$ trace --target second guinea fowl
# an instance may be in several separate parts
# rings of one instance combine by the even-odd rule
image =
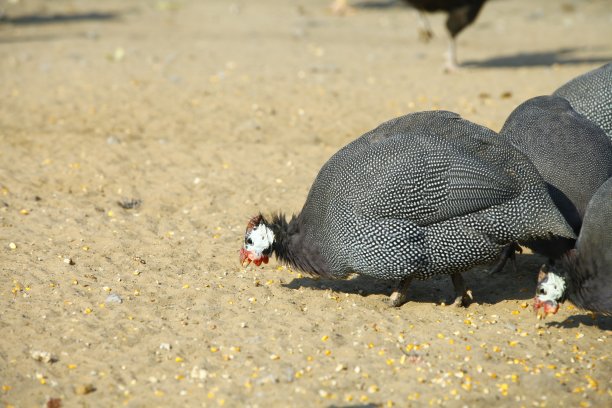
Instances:
[[[529,159],[493,131],[465,120],[452,112],[434,111],[409,114],[386,122],[347,145],[330,158],[316,177],[301,212],[287,221],[283,215],[277,215],[268,220],[259,214],[249,221],[240,255],[241,264],[266,262],[273,253],[283,262],[297,269],[323,277],[344,278],[353,273],[396,282],[397,288],[391,298],[392,305],[398,306],[405,302],[410,281],[414,278],[425,279],[438,274],[451,274],[457,297],[456,303],[461,303],[467,293],[460,273],[478,265],[493,262],[509,243],[530,238],[576,237],[551,200],[541,177]]]
[[[513,110],[499,134],[506,138],[518,149],[527,155],[545,181],[550,195],[556,205],[576,234],[579,233],[587,206],[593,195],[602,184],[612,176],[612,143],[603,130],[573,109],[568,101],[563,98],[555,96],[538,96],[523,103]],[[574,247],[575,239],[557,238],[552,240],[532,240],[520,243],[545,256],[552,262]]]
[[[611,141],[612,139],[612,61],[594,70],[590,71],[571,80],[555,91],[553,95],[566,98],[574,109],[586,117],[606,132]]]

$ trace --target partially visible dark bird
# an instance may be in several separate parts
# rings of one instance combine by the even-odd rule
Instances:
[[[448,13],[448,17],[446,20],[446,26],[449,36],[449,45],[444,66],[445,72],[454,71],[459,66],[457,62],[457,48],[455,39],[463,29],[473,23],[484,4],[488,0],[403,0],[404,3],[408,3],[419,12],[419,18],[421,26],[419,29],[419,38],[427,43],[433,36],[427,17],[424,13],[433,13],[438,11],[442,11]],[[329,8],[336,14],[347,14],[351,9],[348,4],[348,0],[334,0]]]
[[[573,109],[565,99],[557,96],[541,96],[530,99],[518,106],[507,119],[499,134],[508,139],[514,146],[527,155],[545,181],[551,198],[574,231],[578,236],[587,206],[593,195],[602,184],[612,176],[612,143],[603,130]],[[575,240],[560,237],[552,240],[532,240],[521,243],[546,256],[553,262],[575,246]]]
[[[450,71],[455,70],[458,66],[456,46],[456,37],[462,30],[475,21],[486,0],[402,0],[408,3],[418,10],[423,25],[420,37],[426,40],[433,36],[425,13],[442,11],[448,14],[446,25],[449,35],[449,46],[446,57],[445,70]]]
[[[601,67],[586,73],[571,80],[554,92],[554,95],[562,97],[568,100],[574,109],[585,116],[604,130],[612,141],[612,62]]]
[[[409,284],[413,278],[425,279],[437,274],[451,274],[456,293],[456,304],[463,304],[469,296],[460,273],[477,265],[493,262],[509,243],[521,240],[550,238],[554,235],[575,239],[574,234],[550,198],[543,180],[527,157],[493,131],[465,120],[456,114],[444,110],[411,114],[388,121],[342,148],[322,167],[311,188],[302,211],[288,222],[282,214],[268,220],[258,214],[247,226],[240,258],[242,264],[267,262],[273,252],[283,262],[305,272],[325,277],[344,278],[353,273],[396,282],[398,286],[391,299],[392,305],[399,306],[405,301]]]
[[[540,319],[550,313],[556,313],[559,307],[559,303],[569,300],[580,308],[609,315],[612,315],[612,177],[607,182],[603,184],[592,198],[588,206],[581,231],[575,249],[566,256],[549,271],[545,267],[540,271],[534,305]]]
[[[449,34],[449,47],[446,56],[445,70],[449,72],[457,69],[458,65],[457,59],[456,42],[456,38],[462,30],[475,21],[486,0],[401,0],[418,10],[421,24],[419,31],[419,38],[426,42],[433,37],[433,33],[431,29],[425,13],[441,12],[445,12],[449,15],[446,21],[446,27]],[[344,13],[349,9],[347,0],[335,0],[331,6],[332,11],[336,13]]]

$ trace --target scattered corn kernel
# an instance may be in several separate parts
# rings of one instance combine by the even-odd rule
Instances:
[[[588,388],[591,389],[597,390],[598,388],[598,382],[595,380],[589,375],[585,375],[585,379],[587,379],[588,384]]]

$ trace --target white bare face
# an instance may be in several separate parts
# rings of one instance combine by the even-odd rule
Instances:
[[[565,280],[561,277],[552,272],[549,272],[544,280],[538,284],[537,299],[543,302],[549,301],[556,303],[563,297],[566,287]]]
[[[255,258],[259,258],[264,252],[269,252],[274,242],[274,232],[264,224],[261,223],[246,234],[245,239],[244,249],[255,256]]]

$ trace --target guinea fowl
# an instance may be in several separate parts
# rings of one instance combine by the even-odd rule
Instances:
[[[582,115],[576,112],[564,98],[553,96],[541,96],[530,99],[518,106],[507,119],[500,133],[529,158],[545,181],[552,200],[578,236],[587,206],[592,196],[602,184],[612,176],[612,143],[601,129]],[[575,240],[561,237],[550,240],[532,240],[522,243],[536,252],[546,256],[553,262],[575,246]]]
[[[475,21],[486,0],[403,0],[403,2],[408,3],[418,11],[420,22],[422,26],[419,31],[419,38],[427,42],[433,35],[425,13],[442,12],[446,12],[448,15],[446,22],[446,27],[449,34],[449,46],[446,57],[445,71],[449,72],[457,69],[458,66],[456,52],[456,38],[462,30]],[[330,7],[334,13],[341,14],[345,14],[349,8],[347,0],[335,0]]]
[[[455,70],[458,66],[456,48],[456,38],[462,30],[475,21],[486,0],[402,0],[417,9],[421,20],[424,27],[420,34],[420,37],[427,40],[433,36],[429,26],[425,12],[435,12],[442,11],[448,13],[446,23],[446,27],[449,34],[449,46],[446,57],[445,70],[450,71]]]
[[[573,79],[555,91],[554,95],[562,97],[568,100],[574,109],[585,116],[604,130],[612,141],[612,62],[599,68],[586,73]]]
[[[540,271],[534,305],[539,319],[550,313],[556,313],[559,307],[559,302],[563,302],[568,299],[580,308],[609,315],[612,315],[612,177],[598,189],[589,203],[575,250],[571,252],[549,271],[545,267]]]
[[[391,298],[391,305],[398,306],[405,302],[410,281],[414,278],[425,279],[437,274],[451,274],[457,297],[455,303],[460,304],[469,299],[460,273],[478,265],[494,261],[508,244],[518,240],[559,236],[574,238],[574,234],[549,197],[544,183],[533,164],[508,142],[489,129],[462,119],[459,115],[444,110],[409,114],[384,123],[345,146],[330,158],[316,177],[301,212],[287,221],[281,213],[268,220],[261,215],[252,218],[247,226],[240,258],[242,265],[266,263],[273,252],[280,261],[307,273],[330,278],[344,278],[353,273],[399,283]]]

